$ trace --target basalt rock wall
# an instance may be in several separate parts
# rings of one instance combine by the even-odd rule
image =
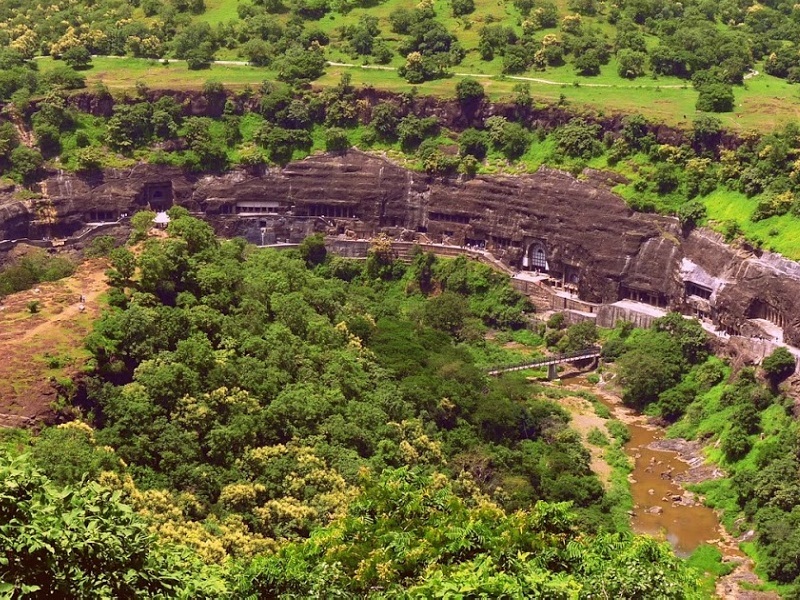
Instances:
[[[0,239],[69,236],[85,230],[87,222],[118,219],[148,206],[161,211],[176,203],[207,218],[221,235],[242,235],[254,243],[296,242],[315,230],[352,239],[367,238],[381,231],[400,239],[419,239],[485,248],[506,263],[518,269],[544,270],[577,289],[582,300],[609,303],[629,297],[686,310],[690,284],[708,296],[698,300],[709,316],[736,333],[750,319],[765,319],[783,327],[787,342],[800,345],[800,265],[771,254],[761,256],[725,245],[716,234],[701,230],[685,236],[674,219],[634,212],[593,173],[585,181],[549,168],[524,176],[483,176],[470,179],[436,179],[406,169],[383,158],[352,151],[342,155],[318,155],[278,168],[233,171],[218,175],[190,175],[178,169],[145,164],[126,170],[110,170],[88,178],[56,173],[43,182],[40,199],[15,200],[12,194],[0,192]]]

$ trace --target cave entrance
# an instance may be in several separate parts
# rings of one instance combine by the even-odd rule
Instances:
[[[684,281],[685,288],[685,292],[687,296],[695,296],[702,299],[706,300],[710,300],[713,290],[710,288],[696,283],[691,281]]]
[[[746,316],[752,319],[760,319],[768,321],[782,329],[785,325],[785,319],[782,313],[778,310],[760,299],[757,299],[752,302],[747,311]]]
[[[149,206],[151,210],[158,212],[163,212],[170,208],[173,204],[173,191],[172,182],[165,182],[161,183],[151,183],[145,184],[140,193],[139,198],[139,204]]]
[[[527,251],[523,257],[523,269],[527,270],[531,270],[539,272],[549,272],[549,266],[547,260],[547,254],[545,246],[540,242],[534,242],[528,247]]]
[[[623,285],[621,289],[622,298],[646,304],[660,308],[667,308],[669,304],[668,297],[662,293],[628,287]]]
[[[116,222],[119,217],[117,211],[93,210],[88,213],[87,218],[88,222],[93,223],[105,223]]]

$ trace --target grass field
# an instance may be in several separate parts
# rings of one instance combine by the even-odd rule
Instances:
[[[451,70],[456,73],[480,76],[491,98],[497,100],[508,95],[520,79],[541,79],[552,83],[529,81],[534,96],[543,101],[558,101],[562,96],[575,105],[589,107],[596,111],[631,113],[640,112],[649,118],[677,126],[690,125],[696,114],[694,107],[697,97],[689,82],[673,77],[644,77],[631,81],[618,76],[615,58],[594,77],[578,76],[572,64],[519,74],[519,78],[502,76],[502,58],[498,56],[488,62],[481,59],[478,50],[481,29],[485,24],[501,22],[521,34],[523,18],[511,0],[475,0],[475,12],[462,17],[452,17],[450,0],[433,0],[436,16],[458,39],[467,54],[461,64]],[[770,130],[800,117],[800,95],[796,87],[782,80],[763,74],[763,68],[755,66],[762,73],[748,80],[744,87],[735,88],[736,112],[719,115],[725,126],[737,131]],[[273,76],[271,71],[244,67],[214,65],[209,71],[189,72],[182,64],[172,64],[166,69],[149,69],[126,61],[110,64],[98,59],[96,68],[88,73],[90,80],[103,80],[111,87],[125,87],[142,78],[152,87],[192,88],[211,78],[232,86],[253,85]],[[367,8],[354,8],[346,13],[332,12],[308,24],[325,32],[332,40],[325,52],[330,61],[363,65],[370,57],[353,57],[344,51],[340,28],[356,24],[363,15],[377,17],[382,38],[396,51],[402,36],[392,33],[388,16],[399,7],[411,8],[414,4],[406,0],[387,0]],[[393,72],[350,67],[355,83],[396,91],[407,91],[412,87]],[[206,0],[206,11],[194,18],[212,25],[238,19],[238,0]],[[448,79],[418,85],[419,93],[452,96],[459,76]],[[595,17],[583,17],[586,24],[601,31],[613,41],[615,29],[602,14]],[[334,67],[318,81],[319,85],[329,85],[337,81],[344,67]],[[221,49],[216,58],[223,60],[238,60],[237,50]],[[561,14],[571,13],[566,0],[558,0],[556,4]],[[396,68],[404,64],[404,59],[396,52],[389,66]],[[658,44],[658,38],[645,36],[649,48]],[[561,34],[556,27],[536,34]],[[288,12],[274,16],[284,22],[290,17]]]
[[[648,118],[676,126],[689,126],[697,114],[693,108],[698,94],[689,86],[684,86],[673,79],[661,81],[645,78],[632,82],[620,79],[607,71],[614,65],[608,65],[598,78],[576,77],[570,74],[570,66],[541,73],[535,72],[515,77],[467,72],[460,66],[454,69],[455,73],[478,75],[490,98],[497,101],[511,96],[514,85],[527,80],[535,99],[547,102],[565,100],[575,106],[607,113],[625,113],[640,112]],[[150,88],[197,89],[209,80],[218,81],[232,88],[256,85],[275,78],[275,71],[258,67],[214,64],[207,70],[191,71],[183,61],[172,60],[166,66],[159,61],[144,59],[100,57],[94,59],[92,68],[85,72],[88,86],[100,81],[112,88],[131,88],[138,82],[145,82]],[[725,126],[735,131],[770,130],[800,117],[799,90],[782,80],[762,74],[747,81],[746,88],[736,88],[737,112],[719,115]],[[331,86],[338,82],[344,71],[351,73],[354,84],[371,86],[397,92],[406,92],[416,87],[419,93],[449,97],[454,96],[456,83],[463,77],[458,75],[413,86],[392,71],[351,67],[331,66],[314,85]],[[38,62],[41,70],[46,71],[58,64],[46,57]],[[556,85],[535,80],[563,81]]]
[[[205,0],[206,11],[196,17],[196,20],[206,22],[213,25],[214,24],[238,19],[237,7],[238,5],[238,0]]]
[[[789,214],[771,217],[760,221],[752,222],[751,218],[757,206],[757,199],[747,197],[741,193],[720,189],[707,196],[704,200],[708,213],[711,226],[719,228],[720,224],[726,221],[735,221],[739,226],[747,239],[752,242],[757,243],[765,249],[776,252],[793,259],[800,259],[800,219]]]

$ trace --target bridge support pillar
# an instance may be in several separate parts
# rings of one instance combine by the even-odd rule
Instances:
[[[552,364],[548,365],[548,380],[553,380],[558,378],[557,369],[557,365],[555,364]]]

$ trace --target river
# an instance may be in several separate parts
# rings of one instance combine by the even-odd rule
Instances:
[[[646,534],[667,540],[679,556],[687,556],[701,544],[715,542],[726,537],[715,512],[694,499],[694,495],[684,489],[672,480],[689,470],[689,465],[681,459],[677,452],[652,448],[664,437],[662,429],[647,424],[647,418],[623,406],[618,397],[586,382],[584,377],[579,376],[564,380],[566,389],[574,388],[593,393],[609,408],[614,416],[627,425],[631,438],[624,448],[635,467],[629,478],[634,505],[631,528],[637,533]]]
[[[672,546],[678,556],[687,556],[701,544],[719,540],[722,536],[721,525],[714,511],[694,499],[693,494],[687,492],[672,479],[689,470],[689,465],[679,458],[677,452],[651,449],[651,445],[663,437],[662,431],[634,421],[627,423],[632,438],[625,446],[625,450],[634,463],[634,469],[630,477],[634,508],[632,524],[634,532],[664,537]]]

